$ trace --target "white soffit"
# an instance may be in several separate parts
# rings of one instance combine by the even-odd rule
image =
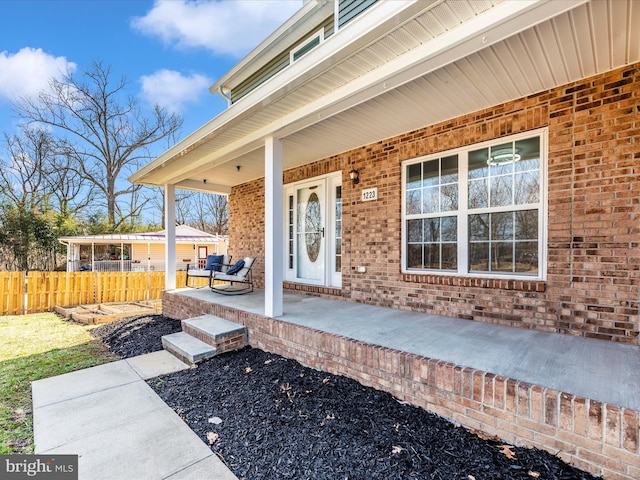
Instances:
[[[148,173],[141,181],[158,182],[200,181],[207,176],[222,186],[231,186],[262,177],[264,172],[262,138],[272,133],[284,138],[284,168],[290,168],[448,119],[522,97],[628,64],[640,61],[640,2],[633,0],[596,0],[578,5],[564,0],[531,4],[542,9],[571,9],[529,28],[523,28],[529,11],[498,24],[466,42],[486,42],[486,45],[455,45],[437,55],[455,57],[457,49],[476,50],[440,65],[440,57],[411,62],[414,56],[423,55],[431,43],[445,40],[446,35],[456,35],[456,25],[462,29],[492,13],[487,2],[455,0],[441,3],[417,16],[387,35],[299,86],[281,99],[256,110],[240,123],[222,127],[209,137],[201,140],[170,168]],[[504,33],[505,27],[516,32],[494,43],[493,38]],[[394,74],[394,63],[410,65],[400,74]]]

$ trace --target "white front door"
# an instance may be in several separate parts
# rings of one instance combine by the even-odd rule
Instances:
[[[325,268],[327,244],[326,240],[327,226],[326,203],[326,181],[324,179],[297,186],[295,192],[296,215],[295,226],[295,256],[296,262],[295,279],[300,282],[320,285],[325,283]]]

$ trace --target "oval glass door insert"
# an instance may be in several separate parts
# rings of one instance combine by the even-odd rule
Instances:
[[[320,201],[318,196],[314,191],[309,195],[305,215],[305,237],[306,249],[308,257],[311,262],[315,262],[319,256],[322,238],[321,227],[322,221],[321,216]]]

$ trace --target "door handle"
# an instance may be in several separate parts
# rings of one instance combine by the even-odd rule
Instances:
[[[324,226],[321,230],[322,234],[322,238],[326,237],[325,236],[325,229]]]

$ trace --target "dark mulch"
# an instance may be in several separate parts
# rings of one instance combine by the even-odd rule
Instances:
[[[111,352],[119,356],[126,358],[162,350],[161,336],[181,331],[180,321],[170,319],[161,315],[145,315],[122,319],[114,322],[102,325],[91,330],[91,335],[100,340],[108,347]]]
[[[297,362],[256,349],[246,349],[216,357],[192,369],[147,381],[151,386],[241,479],[441,479],[445,480],[550,479],[592,479],[597,478],[571,467],[547,452],[511,446],[494,439],[485,439],[425,410],[399,402],[389,394],[366,387],[353,380],[304,367]],[[158,345],[159,334],[173,324],[155,317],[146,317],[148,325],[143,328],[144,318],[131,323],[122,323],[107,336],[115,353],[126,350],[118,343],[129,344],[133,335],[125,333],[128,328],[135,327],[137,342]],[[137,351],[147,351],[150,347],[141,347]]]

